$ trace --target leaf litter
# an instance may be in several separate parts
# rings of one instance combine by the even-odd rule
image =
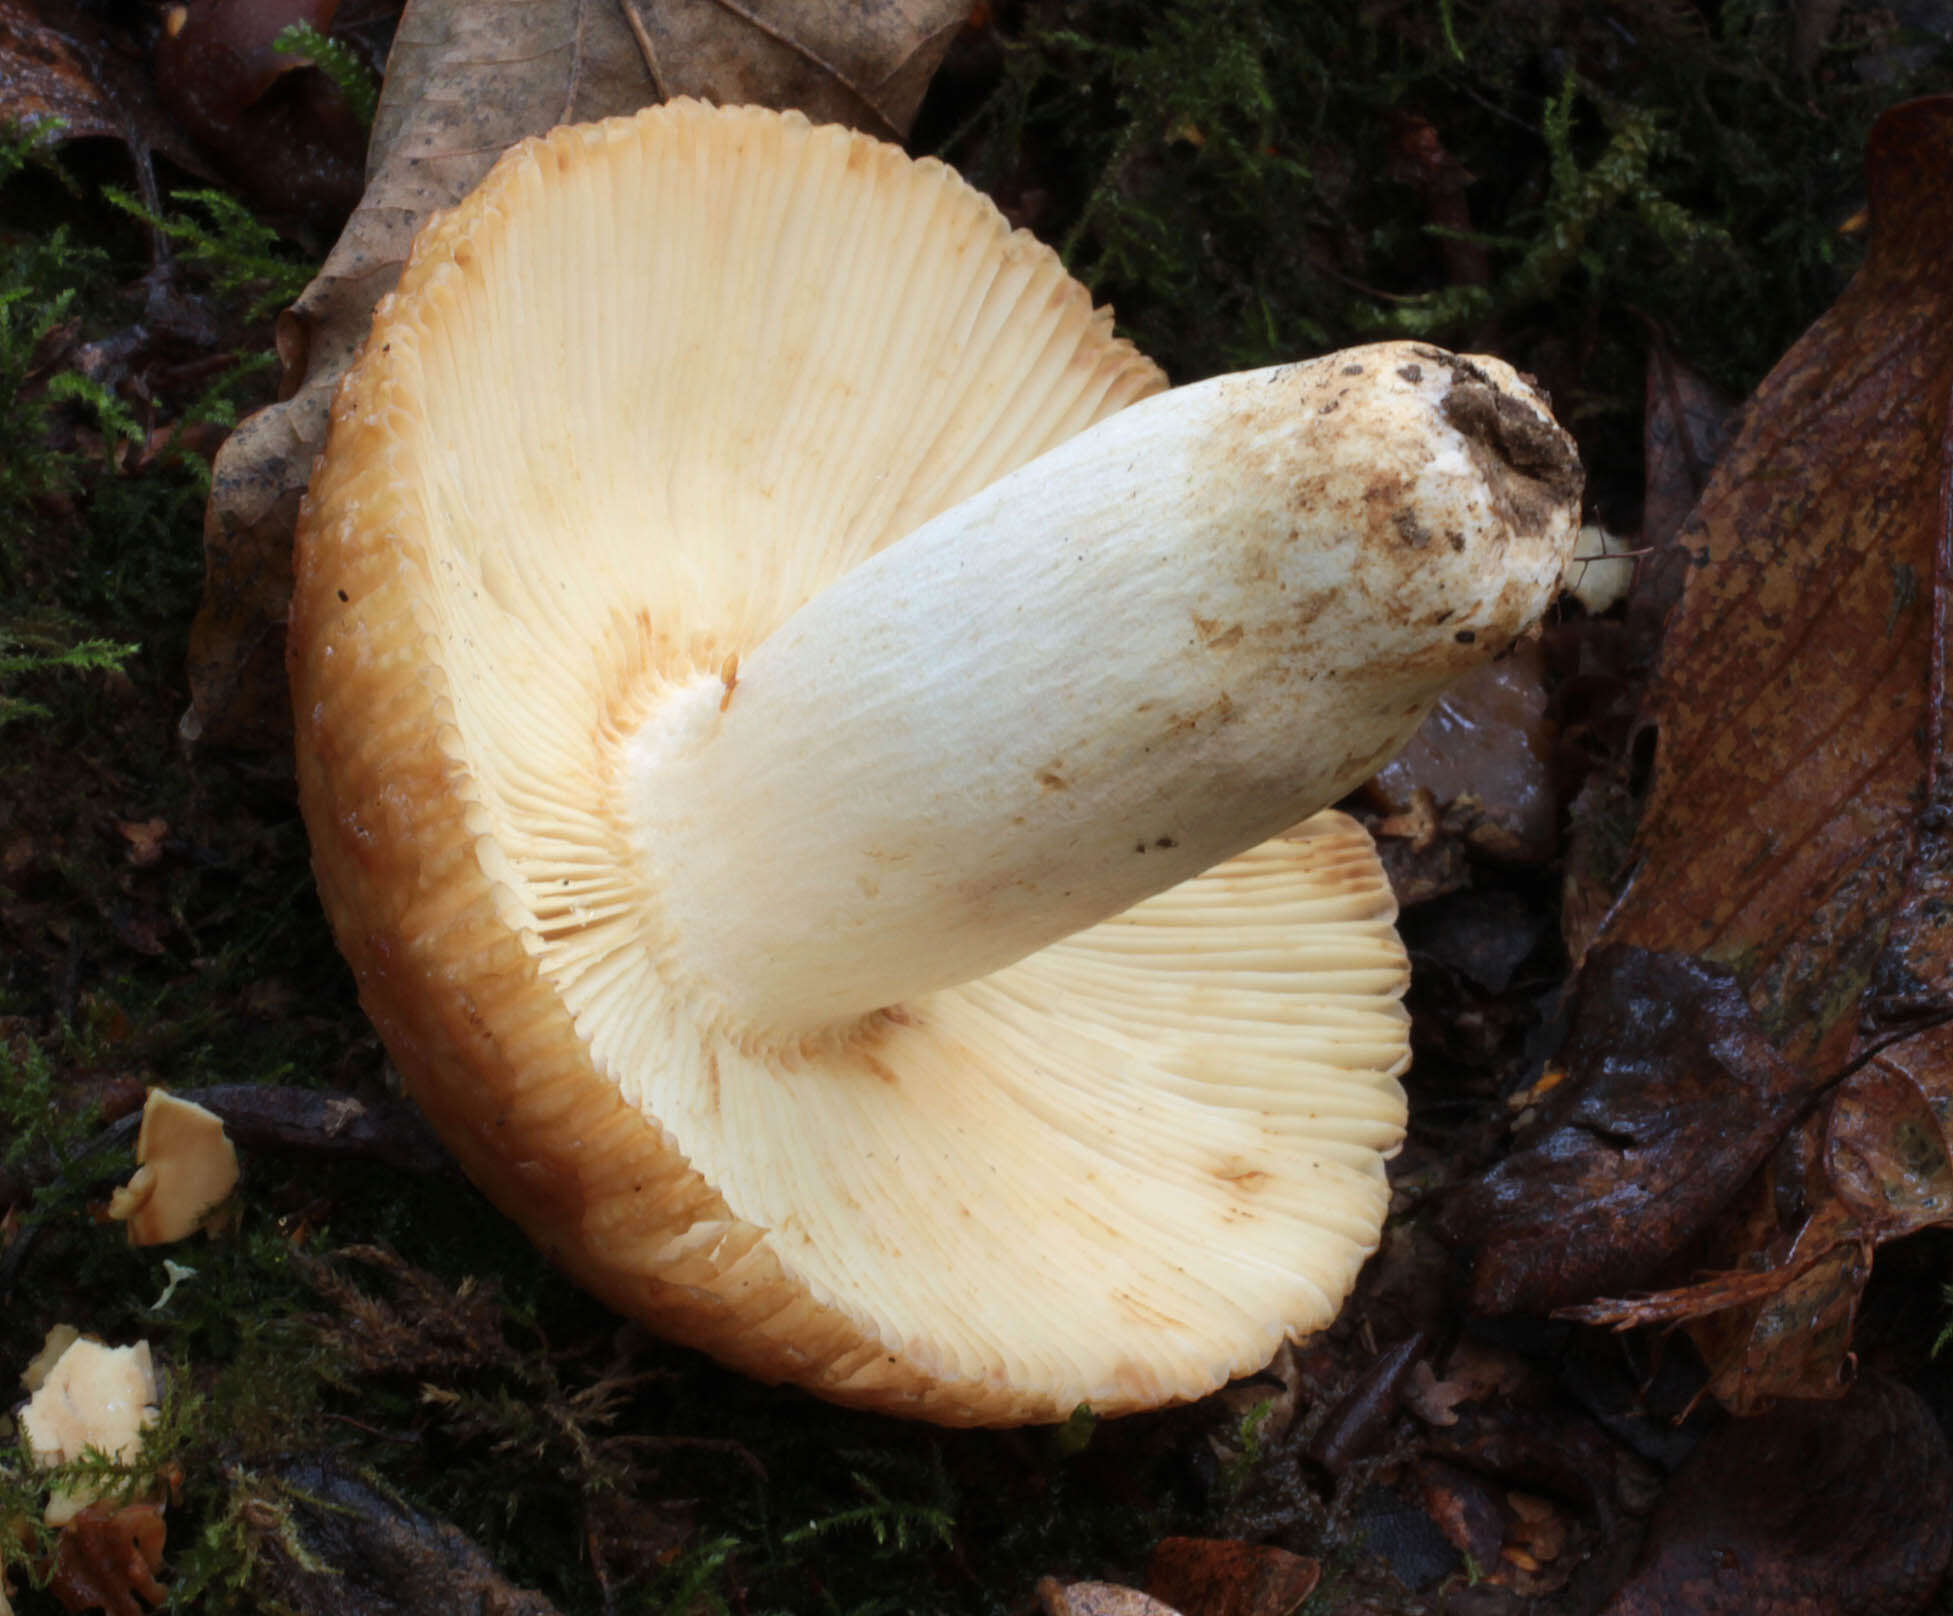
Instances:
[[[1719,470],[1676,543],[1691,561],[1643,713],[1660,737],[1629,883],[1581,970],[1565,1062],[1570,1077],[1531,1141],[1452,1203],[1448,1226],[1477,1247],[1474,1298],[1490,1311],[1549,1310],[1612,1325],[1698,1320],[1716,1395],[1743,1412],[1783,1396],[1837,1396],[1849,1382],[1850,1323],[1877,1244],[1953,1218],[1953,1167],[1942,1125],[1953,1093],[1946,775],[1947,399],[1953,384],[1953,292],[1941,273],[1953,231],[1943,172],[1953,157],[1953,99],[1896,108],[1876,128],[1868,159],[1874,238],[1859,277],[1759,389]],[[1761,1212],[1721,1245],[1726,1271],[1634,1301],[1594,1302],[1596,1294],[1661,1283],[1744,1210],[1739,1193],[1821,1095],[1801,1170],[1776,1162]]]

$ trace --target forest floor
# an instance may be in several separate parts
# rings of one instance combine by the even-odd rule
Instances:
[[[276,316],[312,279],[360,195],[371,92],[398,19],[385,0],[191,0],[190,20],[138,0],[0,0],[0,1192],[0,1406],[53,1326],[152,1345],[166,1390],[139,1458],[79,1465],[106,1504],[65,1534],[40,1525],[49,1477],[0,1445],[1,1606],[166,1610],[696,1612],[1144,1612],[1098,1582],[1146,1588],[1184,1614],[1951,1610],[1953,1369],[1936,1352],[1949,1323],[1953,980],[1937,941],[1952,789],[1942,777],[1947,401],[1953,390],[1953,105],[1915,99],[1953,86],[1953,10],[1850,0],[1376,0],[1360,5],[1037,0],[974,7],[919,111],[909,146],[952,163],[1065,259],[1177,382],[1391,336],[1498,354],[1540,379],[1583,451],[1590,520],[1632,561],[1625,593],[1563,601],[1539,637],[1452,697],[1410,751],[1348,805],[1379,837],[1413,961],[1411,1123],[1383,1243],[1338,1324],[1202,1404],[1047,1429],[954,1432],[834,1409],[660,1342],[577,1291],[467,1184],[404,1099],[319,912],[295,797],[276,629],[201,607],[212,459],[235,423],[278,391]],[[173,1248],[133,1250],[105,1214],[151,1085],[205,1099],[242,1148],[244,1184],[220,1234]],[[270,48],[281,29],[331,23],[336,43]]]

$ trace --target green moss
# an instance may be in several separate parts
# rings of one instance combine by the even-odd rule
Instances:
[[[273,43],[276,51],[304,59],[321,70],[339,90],[362,124],[370,127],[376,114],[380,85],[362,58],[346,42],[325,36],[309,22],[297,22],[284,28]]]
[[[1890,14],[1847,6],[1836,49],[1805,79],[1790,69],[1790,11],[1758,0],[1722,5],[1712,28],[1691,8],[1540,7],[1521,0],[1437,0],[1402,6],[1287,6],[1260,0],[1079,0],[1030,6],[993,92],[941,141],[942,153],[1002,196],[1117,310],[1123,327],[1179,381],[1395,333],[1499,350],[1543,375],[1590,446],[1605,485],[1621,479],[1638,498],[1638,442],[1616,447],[1610,436],[1639,418],[1649,323],[1664,327],[1688,362],[1740,396],[1838,292],[1861,248],[1838,228],[1860,203],[1863,138],[1878,110],[1944,74],[1945,56],[1922,50],[1908,83],[1859,70]]]
[[[261,221],[241,201],[220,190],[205,188],[175,192],[175,211],[156,214],[127,193],[112,187],[104,189],[104,199],[166,238],[185,263],[206,278],[217,296],[237,306],[248,320],[264,319],[293,302],[315,274],[316,266],[294,255],[272,228]],[[190,413],[185,422],[201,418]]]

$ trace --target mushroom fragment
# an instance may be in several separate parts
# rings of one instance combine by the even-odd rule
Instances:
[[[21,1429],[38,1464],[51,1467],[73,1461],[92,1449],[118,1461],[130,1461],[140,1449],[142,1430],[158,1416],[158,1386],[147,1340],[124,1347],[109,1347],[91,1337],[71,1337],[51,1365],[41,1366],[42,1379],[20,1415]],[[88,1486],[54,1490],[44,1516],[50,1526],[64,1526],[100,1496]]]
[[[1574,536],[1578,465],[1532,389],[1501,363],[1397,343],[1157,394],[1162,382],[1048,252],[940,165],[796,116],[679,102],[518,146],[465,204],[430,225],[345,385],[302,521],[290,643],[301,787],[323,899],[366,1006],[416,1097],[475,1180],[581,1281],[620,1308],[745,1370],[850,1403],[957,1423],[1013,1423],[1197,1397],[1331,1318],[1378,1235],[1403,1114],[1405,961],[1375,850],[1332,803],[1409,736],[1448,678],[1508,644],[1548,601]]]
[[[221,1118],[204,1107],[176,1098],[160,1088],[151,1088],[146,1100],[136,1146],[138,1169],[129,1182],[115,1190],[108,1209],[110,1217],[126,1222],[131,1244],[139,1246],[177,1242],[211,1225],[239,1177],[236,1153]]]

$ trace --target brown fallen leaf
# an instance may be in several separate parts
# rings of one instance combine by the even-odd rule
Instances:
[[[1867,262],[1845,293],[1766,380],[1684,538],[1700,560],[1668,632],[1648,709],[1661,734],[1636,879],[1607,933],[1610,941],[1691,954],[1735,973],[1764,1031],[1799,1065],[1833,1076],[1853,1052],[1860,1008],[1906,888],[1919,823],[1919,790],[1942,765],[1921,743],[1941,704],[1938,630],[1948,387],[1953,383],[1953,289],[1943,271],[1953,247],[1953,198],[1943,181],[1953,150],[1953,97],[1936,97],[1887,112],[1873,132],[1866,162],[1875,224]]]
[[[1375,1355],[1324,1416],[1305,1448],[1310,1458],[1334,1475],[1344,1474],[1352,1465],[1384,1445],[1405,1386],[1427,1343],[1422,1332],[1418,1332]]]
[[[1479,1248],[1473,1298],[1490,1311],[1559,1308],[1654,1279],[1728,1207],[1808,1101],[1869,1056],[1953,1015],[1953,929],[1943,923],[1953,871],[1953,785],[1946,780],[1943,601],[1947,403],[1953,384],[1953,189],[1953,96],[1896,107],[1875,126],[1866,161],[1875,227],[1866,263],[1842,297],[1765,380],[1681,540],[1695,562],[1672,619],[1646,710],[1661,736],[1634,876],[1582,970],[1566,1062],[1570,1079],[1528,1144],[1446,1208],[1447,1233]],[[1819,1223],[1796,1259],[1800,1276],[1831,1262],[1851,1285],[1858,1237]],[[1757,1303],[1756,1276],[1737,1273],[1708,1282],[1732,1302]]]
[[[1754,1419],[1729,1422],[1706,1438],[1663,1494],[1633,1572],[1606,1607],[1603,1616],[1656,1616],[1685,1610],[1695,1616],[1897,1616],[1924,1608],[1953,1554],[1953,1470],[1944,1435],[1923,1399],[1896,1382],[1868,1377],[1841,1403],[1795,1403]]]
[[[360,194],[367,134],[356,111],[335,83],[300,54],[278,49],[276,42],[286,28],[303,24],[323,34],[330,30],[340,0],[197,0],[169,11],[153,54],[157,97],[218,168],[224,179],[281,229],[325,239],[342,225]]]
[[[901,141],[913,122],[931,78],[970,11],[968,0],[946,5],[936,0],[894,0],[875,6],[784,0],[628,0],[628,13],[662,97],[691,96],[721,101],[799,107],[816,121],[845,123],[885,139]]]
[[[1513,1491],[1506,1494],[1506,1503],[1511,1513],[1508,1540],[1501,1552],[1508,1562],[1529,1573],[1539,1574],[1562,1560],[1568,1542],[1569,1528],[1566,1516],[1552,1500],[1521,1491]],[[1560,1567],[1562,1581],[1565,1568]]]
[[[599,0],[411,0],[396,35],[368,152],[366,193],[316,279],[278,323],[283,400],[244,420],[217,457],[205,523],[205,590],[191,636],[186,737],[228,744],[271,744],[290,731],[283,663],[283,625],[291,586],[290,549],[298,504],[324,439],[331,393],[363,342],[374,305],[396,282],[415,233],[430,214],[467,194],[507,146],[560,124],[625,114],[674,93],[803,109],[818,120],[851,122],[883,136],[905,132],[931,75],[967,12],[967,0],[897,0],[867,8],[830,0]]]
[[[1506,861],[1543,862],[1552,856],[1557,842],[1557,805],[1549,770],[1551,744],[1545,725],[1547,700],[1543,682],[1543,661],[1537,643],[1521,643],[1509,655],[1479,669],[1448,689],[1404,749],[1374,777],[1366,792],[1394,817],[1409,815],[1423,792],[1444,814],[1447,831],[1461,836],[1472,850]]]
[[[1664,334],[1652,332],[1645,383],[1644,430],[1645,479],[1642,527],[1638,542],[1642,554],[1628,608],[1630,631],[1638,647],[1650,655],[1659,644],[1661,629],[1686,580],[1692,555],[1677,542],[1725,447],[1732,409],[1730,401],[1676,357]]]
[[[1507,1520],[1494,1486],[1475,1473],[1438,1459],[1420,1458],[1412,1465],[1410,1478],[1414,1496],[1454,1548],[1480,1568],[1496,1565],[1505,1540]]]
[[[1449,1426],[1457,1424],[1459,1407],[1492,1399],[1517,1397],[1526,1391],[1533,1372],[1524,1361],[1506,1350],[1465,1338],[1459,1341],[1446,1356],[1443,1377],[1439,1377],[1428,1361],[1420,1360],[1413,1366],[1402,1395],[1405,1405],[1428,1425]]]
[[[147,154],[160,150],[191,173],[208,174],[199,157],[163,114],[135,48],[106,27],[98,15],[69,0],[0,0],[0,124],[59,123],[61,140],[110,138],[122,141],[136,161],[147,202],[158,200]]]
[[[1488,1311],[1545,1311],[1654,1280],[1662,1263],[1704,1227],[1762,1162],[1821,1080],[1788,1065],[1761,1031],[1732,973],[1682,957],[1616,945],[1593,950],[1580,974],[1563,1062],[1569,1077],[1548,1093],[1528,1143],[1446,1203],[1439,1223],[1449,1238],[1479,1246],[1472,1286],[1475,1303]]]
[[[167,1529],[160,1506],[153,1503],[137,1503],[114,1509],[94,1504],[83,1509],[61,1531],[49,1587],[69,1612],[101,1610],[112,1616],[142,1616],[143,1604],[160,1605],[169,1592],[154,1575],[162,1566]]]
[[[125,129],[116,105],[100,84],[97,71],[82,43],[42,14],[44,8],[21,0],[0,0],[0,121],[24,125],[53,121],[62,125],[66,138],[121,137]]]
[[[1685,1322],[1712,1371],[1710,1390],[1733,1412],[1751,1412],[1783,1397],[1836,1397],[1852,1379],[1851,1337],[1858,1306],[1877,1245],[1953,1219],[1953,1150],[1941,1119],[1953,1115],[1953,1031],[1941,1026],[1879,1054],[1838,1086],[1809,1132],[1814,1143],[1790,1155],[1804,1158],[1791,1196],[1768,1178],[1750,1190],[1748,1214],[1722,1241],[1725,1256],[1752,1264],[1646,1298],[1601,1302],[1568,1311],[1570,1317],[1622,1327]],[[1788,1201],[1798,1213],[1786,1227],[1779,1210]]]
[[[1289,1616],[1314,1592],[1322,1574],[1318,1561],[1275,1546],[1228,1540],[1169,1537],[1158,1543],[1147,1565],[1147,1592],[1152,1599],[1187,1616]]]

